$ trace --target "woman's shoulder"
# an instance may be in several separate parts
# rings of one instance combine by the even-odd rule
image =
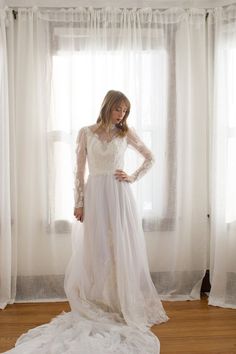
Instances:
[[[92,124],[94,125],[84,126],[80,127],[78,133],[78,135],[85,134],[88,132],[94,132],[96,128],[96,124]]]
[[[136,134],[137,134],[136,131],[137,130],[133,127],[129,127],[128,126],[127,137],[131,137]]]
[[[80,131],[86,132],[91,131],[91,132],[95,132],[97,128],[97,124],[93,124],[93,125],[84,126],[80,128]]]
[[[88,128],[86,129],[90,131],[93,133],[97,130],[98,126],[97,124],[94,124],[90,125],[84,128]]]

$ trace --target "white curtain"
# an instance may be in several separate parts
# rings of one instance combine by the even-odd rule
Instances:
[[[132,102],[132,109],[129,124],[134,127],[156,156],[156,163],[151,172],[132,187],[142,216],[153,280],[162,298],[174,300],[199,299],[201,283],[207,268],[207,249],[209,240],[207,151],[208,147],[208,125],[206,43],[206,10],[196,10],[171,9],[163,11],[149,9],[109,9],[79,8],[55,10],[21,9],[8,32],[8,58],[14,58],[14,75],[10,76],[10,102],[15,108],[10,114],[15,137],[10,148],[15,157],[16,173],[16,217],[18,240],[17,300],[37,300],[63,298],[63,274],[70,255],[70,230],[73,208],[73,186],[74,142],[78,130],[81,126],[95,123],[101,101],[107,90],[117,89],[125,92]],[[127,154],[127,171],[133,170],[140,161],[132,151]],[[12,18],[11,11],[7,10],[8,16]]]
[[[236,262],[235,258],[236,252],[236,155],[236,104],[235,100],[236,84],[236,7],[234,6],[225,9],[219,8],[209,14],[209,42],[214,62],[214,70],[211,76],[211,81],[214,87],[212,100],[211,131],[211,177],[210,181],[211,189],[211,215],[212,219],[211,226],[211,283],[212,287],[209,299],[209,303],[216,306],[236,308]]]
[[[8,72],[10,72],[10,64],[7,60],[7,49],[6,26],[6,14],[4,10],[0,10],[0,77],[0,168],[1,172],[0,187],[0,308],[4,308],[6,304],[14,301],[16,290],[16,261],[15,263],[16,243],[14,218],[14,204],[12,201],[12,194],[14,187],[14,169],[10,160],[10,141],[13,134],[11,131],[9,100]]]
[[[15,280],[11,278],[10,273],[12,265],[17,264],[16,301],[24,301],[64,298],[63,287],[63,277],[64,269],[70,253],[70,244],[59,236],[50,231],[49,224],[49,214],[48,210],[50,192],[48,186],[48,162],[49,158],[48,145],[48,134],[47,130],[50,102],[51,58],[50,51],[48,47],[48,38],[47,27],[38,18],[37,11],[33,9],[29,11],[19,10],[18,20],[13,20],[12,10],[6,11],[6,22],[7,53],[9,68],[9,110],[11,134],[8,161],[12,167],[15,177],[11,184],[12,192],[12,205],[14,213],[11,221],[17,235],[17,254],[11,254],[10,245],[6,244],[2,252],[9,252],[8,265],[5,261],[4,275],[15,287]],[[9,244],[11,241],[11,235],[4,234]]]
[[[151,10],[101,9],[84,9],[41,12],[38,15],[50,28],[53,57],[52,72],[53,78],[53,108],[50,130],[55,167],[51,174],[51,185],[55,187],[50,206],[52,221],[56,221],[56,227],[62,230],[68,225],[65,221],[71,218],[67,200],[71,194],[72,174],[62,161],[70,162],[71,156],[70,144],[80,127],[95,122],[99,109],[99,105],[106,91],[113,88],[123,91],[130,97],[132,104],[132,112],[130,122],[154,152],[157,162],[151,173],[136,185],[134,189],[143,219],[143,227],[146,234],[152,277],[162,297],[170,299],[199,299],[201,283],[207,266],[208,222],[207,159],[207,106],[206,39],[205,10],[194,10],[187,12],[181,9],[168,10],[163,12]],[[134,156],[130,153],[127,160],[127,170],[134,170]],[[60,203],[62,190],[67,188],[62,204]],[[58,151],[59,146],[64,158],[60,158]]]

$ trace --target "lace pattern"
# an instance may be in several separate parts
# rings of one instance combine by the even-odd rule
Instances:
[[[76,150],[76,164],[75,183],[74,194],[75,204],[75,208],[83,207],[84,203],[84,180],[85,168],[87,151],[86,144],[86,135],[85,128],[82,128],[79,132],[76,143],[77,143]]]
[[[144,176],[154,163],[154,157],[151,151],[149,150],[136,133],[134,129],[130,129],[124,138],[119,137],[117,133],[117,129],[114,125],[110,130],[106,132],[97,130],[95,125],[82,128],[79,132],[77,140],[76,157],[75,191],[75,208],[83,207],[84,203],[84,180],[86,160],[88,157],[88,162],[90,174],[105,174],[114,173],[116,169],[123,169],[125,151],[128,145],[129,145],[141,154],[144,158],[144,160],[140,167],[130,176],[128,182],[132,183]]]
[[[127,139],[128,145],[130,145],[141,154],[144,158],[144,160],[142,164],[130,177],[130,182],[133,182],[139,179],[147,173],[147,172],[152,166],[155,160],[154,161],[154,156],[152,153],[146,146],[142,141],[133,128],[132,129],[130,128],[127,135]]]

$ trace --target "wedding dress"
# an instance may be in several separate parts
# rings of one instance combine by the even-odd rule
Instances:
[[[151,279],[148,264],[144,236],[130,184],[144,175],[153,164],[153,155],[140,139],[133,129],[129,129],[128,134],[124,137],[118,136],[116,126],[110,131],[109,136],[105,133],[100,134],[95,131],[96,126],[82,128],[79,133],[77,141],[77,167],[75,183],[75,207],[84,207],[84,222],[75,221],[72,229],[73,253],[66,271],[65,280],[65,291],[71,307],[71,312],[60,314],[49,323],[35,328],[22,335],[16,343],[16,347],[5,353],[18,354],[112,354],[158,354],[160,350],[159,340],[149,329],[151,325],[164,322],[168,319]],[[143,155],[144,159],[142,164],[130,177],[129,181],[118,181],[114,175],[115,170],[123,169],[125,151],[129,145]],[[86,161],[88,161],[89,174],[86,184],[84,180]]]

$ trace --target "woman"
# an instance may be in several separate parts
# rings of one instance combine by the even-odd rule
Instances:
[[[97,123],[91,126],[83,127],[78,134],[76,154],[77,158],[77,166],[75,184],[75,204],[74,215],[80,223],[76,222],[73,227],[72,234],[74,241],[73,254],[66,271],[65,282],[65,289],[72,311],[68,313],[60,315],[47,325],[37,327],[21,337],[17,342],[17,346],[10,353],[57,353],[106,354],[110,353],[139,354],[150,354],[159,353],[159,341],[149,330],[150,325],[164,322],[168,320],[150,276],[147,259],[144,237],[130,185],[144,175],[152,165],[154,160],[152,154],[132,129],[128,128],[127,121],[130,110],[130,102],[124,94],[118,91],[109,91],[104,99]],[[123,170],[125,152],[128,146],[132,147],[144,156],[144,163],[131,175],[127,175]],[[84,180],[86,161],[88,161],[89,174],[86,185]]]

